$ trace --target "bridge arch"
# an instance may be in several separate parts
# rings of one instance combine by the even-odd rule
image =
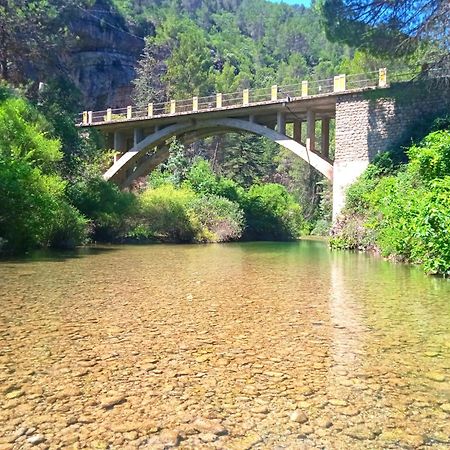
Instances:
[[[146,159],[145,155],[150,149],[163,144],[172,137],[179,137],[181,141],[191,133],[191,142],[210,136],[227,132],[243,131],[267,138],[289,150],[304,160],[330,180],[333,176],[333,166],[331,162],[318,153],[308,150],[300,143],[287,136],[262,125],[242,119],[224,118],[198,121],[193,120],[189,122],[173,124],[154,132],[146,137],[125,153],[104,173],[104,178],[118,183],[125,187],[129,186],[134,179],[143,176],[167,158],[168,150],[163,148]]]

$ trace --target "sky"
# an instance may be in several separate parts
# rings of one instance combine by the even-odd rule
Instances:
[[[275,3],[280,3],[283,1],[283,2],[291,5],[295,5],[296,4],[301,5],[310,6],[312,0],[268,0]]]

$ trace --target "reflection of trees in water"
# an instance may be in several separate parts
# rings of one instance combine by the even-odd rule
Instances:
[[[332,255],[330,271],[330,289],[329,304],[331,324],[331,346],[330,350],[334,363],[334,369],[356,370],[358,366],[360,358],[363,352],[364,334],[367,329],[362,322],[362,317],[361,304],[359,301],[358,291],[354,289],[358,283],[352,266],[354,255],[349,255],[353,258],[346,258],[346,255],[333,253]]]

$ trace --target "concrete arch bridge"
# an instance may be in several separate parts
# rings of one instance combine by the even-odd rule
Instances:
[[[123,188],[130,186],[136,179],[145,176],[168,157],[167,142],[174,137],[186,144],[211,136],[233,132],[243,132],[265,137],[288,149],[307,162],[325,177],[333,182],[333,217],[337,216],[344,203],[344,191],[364,170],[375,155],[389,148],[401,132],[426,110],[436,108],[436,100],[428,95],[426,102],[418,101],[419,107],[405,108],[398,105],[396,99],[389,96],[389,85],[386,69],[355,76],[338,75],[331,79],[312,82],[304,81],[296,85],[250,90],[228,94],[218,93],[212,96],[170,101],[157,104],[149,104],[144,110],[131,107],[83,112],[79,126],[99,128],[105,136],[106,145],[116,151],[114,162],[104,175],[104,179],[113,181]],[[335,161],[329,160],[330,120],[335,120]],[[321,139],[316,143],[316,123],[321,121]],[[394,79],[400,82],[409,78],[411,74],[404,74]],[[286,124],[292,124],[292,134],[287,134]],[[368,95],[372,90],[378,93],[375,97]]]

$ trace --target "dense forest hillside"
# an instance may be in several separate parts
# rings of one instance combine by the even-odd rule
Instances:
[[[146,40],[146,50],[141,65],[151,65],[152,69],[146,78],[147,86],[143,91],[160,100],[168,96],[182,97],[196,94],[205,95],[217,90],[228,91],[251,86],[267,86],[275,82],[287,84],[311,76],[321,78],[335,74],[349,50],[345,46],[330,43],[325,36],[318,11],[284,4],[274,4],[264,0],[223,2],[217,1],[143,1],[97,0],[90,5],[76,8],[68,26],[73,36],[67,59],[70,76],[82,92],[87,109],[122,106],[130,100],[135,70]]]

